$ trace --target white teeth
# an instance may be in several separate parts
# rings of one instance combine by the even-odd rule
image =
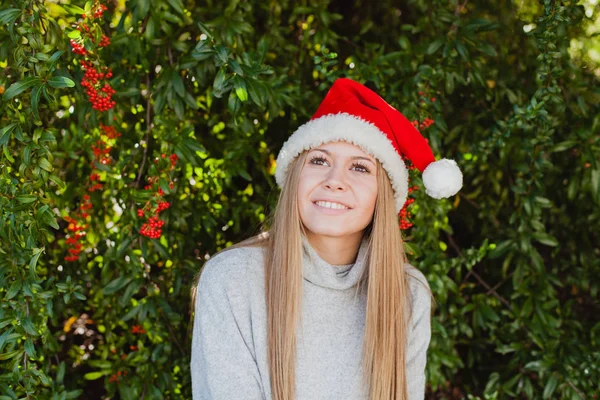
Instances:
[[[348,209],[348,207],[338,203],[329,202],[325,201],[317,201],[315,204],[321,207],[333,209]]]

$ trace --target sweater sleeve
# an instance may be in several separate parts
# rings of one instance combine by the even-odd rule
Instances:
[[[425,373],[425,369],[427,358],[427,350],[430,342],[431,334],[431,300],[428,283],[424,275],[413,267],[410,271],[411,278],[412,308],[412,318],[409,327],[409,333],[406,359],[408,400],[423,400],[425,396],[426,378]]]
[[[236,250],[231,250],[233,257],[225,252],[217,256],[205,265],[198,284],[196,299],[192,341],[191,370],[193,400],[218,400],[245,399],[256,400],[264,398],[258,367],[255,359],[251,332],[247,331],[248,324],[240,323],[242,319],[250,318],[247,303],[243,298],[244,278],[238,271],[244,271],[243,266],[231,264],[244,262],[243,258],[235,256]]]

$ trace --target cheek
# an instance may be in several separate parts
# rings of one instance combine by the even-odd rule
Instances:
[[[365,209],[365,211],[373,212],[374,210],[377,198],[377,183],[376,179],[366,181],[361,183],[356,192],[360,200],[360,202]]]
[[[321,179],[318,174],[313,171],[308,170],[304,169],[299,177],[297,194],[298,192],[298,201],[303,202],[310,194],[310,193],[315,187]]]

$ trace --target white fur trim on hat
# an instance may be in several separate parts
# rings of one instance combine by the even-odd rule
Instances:
[[[278,186],[283,188],[290,163],[303,151],[325,143],[340,141],[344,141],[355,145],[378,160],[387,173],[394,191],[396,211],[400,211],[405,203],[408,193],[408,171],[402,159],[387,136],[374,125],[353,115],[346,113],[340,113],[323,116],[301,125],[289,138],[284,144],[277,157],[275,177]]]
[[[430,163],[422,173],[422,178],[427,194],[432,197],[438,199],[450,197],[455,194],[461,189],[463,182],[462,173],[454,160],[442,159],[437,161]]]

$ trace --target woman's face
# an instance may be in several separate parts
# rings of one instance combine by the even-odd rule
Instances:
[[[361,237],[364,230],[372,220],[377,196],[377,175],[376,160],[356,146],[345,142],[333,142],[310,149],[301,171],[298,187],[298,200],[300,217],[309,234],[321,236],[352,238]]]

